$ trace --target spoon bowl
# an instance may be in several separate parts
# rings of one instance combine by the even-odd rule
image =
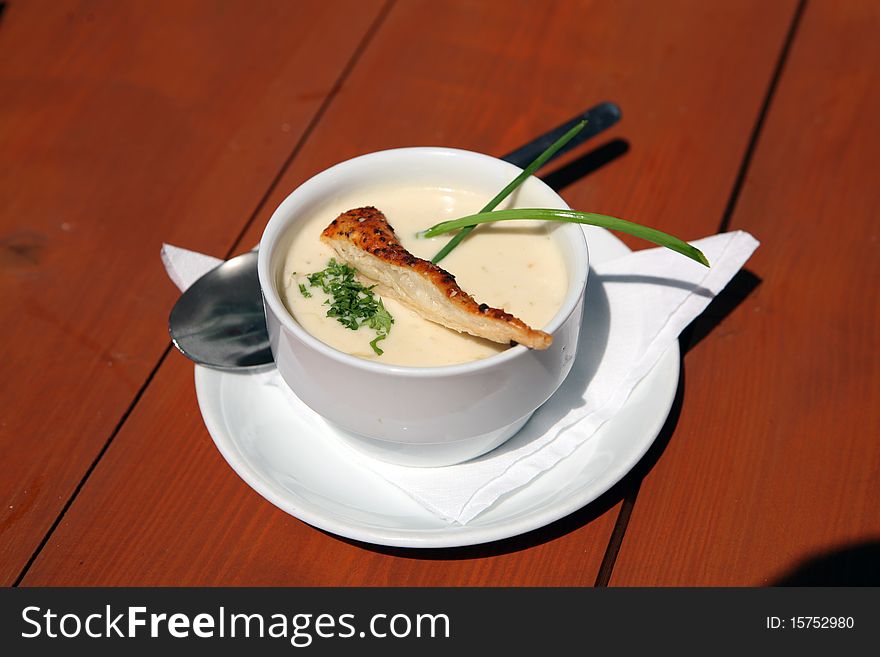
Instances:
[[[169,317],[169,332],[176,348],[196,363],[223,370],[236,370],[265,366],[273,362],[263,305],[257,266],[258,253],[253,251],[226,261],[200,278],[179,298]]]

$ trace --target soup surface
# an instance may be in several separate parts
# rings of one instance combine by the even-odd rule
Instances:
[[[384,353],[379,357],[368,344],[376,337],[375,331],[366,327],[354,330],[345,327],[334,318],[326,316],[328,296],[318,287],[310,287],[307,276],[326,267],[335,252],[320,241],[320,233],[338,215],[353,208],[372,205],[383,212],[405,248],[418,257],[429,260],[452,236],[446,235],[431,239],[417,238],[417,232],[441,221],[478,212],[490,198],[485,194],[467,190],[414,185],[378,187],[354,191],[330,199],[307,219],[298,223],[285,259],[280,286],[281,295],[291,315],[309,333],[336,349],[368,360],[404,366],[440,366],[462,363],[484,358],[505,350],[508,346],[457,332],[425,319],[395,300],[383,296],[383,303],[394,319],[390,334],[378,344]],[[566,294],[568,274],[560,249],[550,235],[558,226],[543,222],[515,221],[480,226],[439,264],[455,276],[458,284],[477,301],[512,313],[534,328],[543,328],[559,310]],[[312,296],[305,297],[299,289],[302,283]]]

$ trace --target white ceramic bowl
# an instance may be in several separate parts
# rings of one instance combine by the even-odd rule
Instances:
[[[292,226],[325,203],[334,194],[393,181],[420,183],[430,180],[439,185],[483,190],[489,199],[521,171],[515,166],[487,155],[455,149],[420,147],[375,152],[340,163],[308,180],[288,196],[272,215],[260,242],[258,267],[272,352],[280,375],[301,400],[339,429],[351,446],[383,460],[409,465],[444,466],[472,459],[493,449],[511,437],[558,388],[569,372],[576,354],[589,257],[583,232],[578,224],[560,225],[552,234],[559,244],[568,269],[568,290],[561,308],[544,330],[554,335],[551,348],[537,352],[518,345],[485,359],[457,365],[437,367],[404,367],[371,362],[336,350],[306,332],[287,311],[278,290]],[[539,179],[531,178],[518,190],[518,206],[568,208],[564,201]]]

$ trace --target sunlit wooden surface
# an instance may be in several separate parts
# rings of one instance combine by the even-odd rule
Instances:
[[[877,547],[880,518],[874,503],[880,488],[877,261],[878,151],[878,8],[872,2],[663,2],[447,2],[414,1],[211,3],[13,2],[0,17],[0,257],[4,348],[0,428],[0,582],[5,584],[418,585],[769,584],[789,578],[808,560]],[[642,465],[596,503],[542,530],[487,546],[425,552],[363,546],[320,532],[273,507],[243,483],[217,452],[198,414],[190,362],[168,348],[167,314],[177,295],[157,256],[163,241],[224,257],[253,247],[276,205],[297,185],[331,164],[370,151],[406,145],[445,145],[500,155],[601,100],[617,101],[625,113],[620,125],[544,171],[572,206],[628,217],[692,239],[728,228],[750,230],[763,244],[745,271],[683,338],[684,383],[674,417]],[[585,154],[602,147],[617,156],[585,176],[573,175]],[[837,571],[857,578],[859,560],[844,556]]]

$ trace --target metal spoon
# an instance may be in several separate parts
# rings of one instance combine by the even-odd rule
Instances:
[[[169,329],[174,345],[186,356],[197,363],[220,369],[237,369],[261,366],[272,362],[257,269],[257,252],[253,251],[228,260],[201,277],[181,295],[171,312],[169,319]]]
[[[169,319],[169,330],[173,343],[180,352],[198,364],[225,370],[238,370],[263,366],[273,363],[257,271],[257,252],[253,251],[226,261],[200,278],[182,294],[172,310]],[[619,106],[606,101],[590,109],[501,158],[523,168],[536,158],[553,142],[583,119],[588,121],[587,126],[552,159],[570,150],[616,123],[621,117]]]

